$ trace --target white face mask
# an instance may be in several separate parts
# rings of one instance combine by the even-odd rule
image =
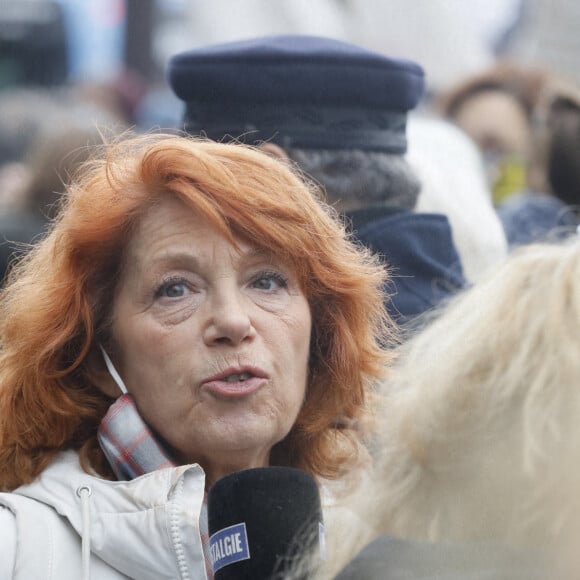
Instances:
[[[108,371],[123,394],[110,407],[99,425],[97,436],[100,445],[112,469],[119,480],[130,480],[149,472],[175,465],[167,453],[156,439],[154,434],[142,418],[132,397],[128,392],[124,383],[104,349],[100,346]]]

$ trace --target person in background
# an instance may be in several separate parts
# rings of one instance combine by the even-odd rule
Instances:
[[[4,279],[13,262],[27,250],[33,242],[41,237],[45,226],[45,217],[41,215],[33,204],[29,204],[29,198],[25,192],[30,182],[31,174],[28,153],[39,141],[39,137],[45,125],[50,122],[58,109],[49,89],[5,88],[0,92],[0,285]]]
[[[414,212],[421,184],[405,158],[407,114],[420,102],[424,87],[424,72],[417,63],[388,57],[351,44],[329,38],[296,35],[254,38],[242,41],[208,46],[175,55],[168,64],[168,80],[173,91],[185,103],[184,128],[187,133],[206,136],[217,141],[235,140],[258,146],[269,153],[292,162],[323,188],[328,201],[344,215],[357,239],[382,257],[392,273],[387,306],[396,322],[412,327],[418,316],[451,296],[466,283],[450,225],[445,215]]]
[[[90,156],[94,148],[107,139],[111,139],[128,128],[120,120],[103,111],[96,110],[77,103],[66,111],[64,108],[54,111],[50,122],[39,129],[37,137],[31,145],[26,156],[26,176],[21,185],[18,195],[21,209],[48,223],[57,215],[68,183],[74,176],[76,171]]]
[[[12,211],[23,208],[21,192],[28,178],[27,159],[28,152],[35,142],[42,127],[55,112],[56,108],[48,90],[34,90],[28,88],[6,89],[0,91],[0,212]]]
[[[539,241],[566,237],[580,225],[580,126],[580,92],[577,87],[568,83],[554,80],[546,92],[542,105],[538,110],[533,142],[536,173],[536,183],[540,180],[543,185],[535,190],[531,188],[507,199],[496,208],[502,222],[511,247]]]
[[[57,89],[51,88],[4,89],[0,94],[0,263],[2,281],[14,261],[24,255],[32,243],[42,238],[49,222],[55,217],[65,188],[77,168],[89,155],[92,147],[102,142],[103,135],[120,133],[126,127],[120,118],[101,107],[83,101],[68,88]]]
[[[580,516],[578,452],[580,440],[577,418],[580,412],[580,333],[580,242],[577,235],[556,244],[531,244],[514,251],[500,268],[454,299],[437,317],[399,349],[395,366],[384,386],[379,435],[374,448],[376,470],[370,479],[343,504],[342,522],[327,539],[327,556],[321,578],[353,579],[454,578],[542,578],[578,578],[577,546]]]
[[[549,74],[545,70],[502,61],[490,68],[469,77],[436,96],[432,106],[443,117],[452,121],[473,139],[483,154],[488,181],[493,194],[493,200],[496,205],[513,194],[521,191],[529,185],[530,177],[533,173],[531,144],[533,139],[534,119],[549,79]]]
[[[437,106],[443,115],[452,120],[478,143],[486,161],[488,178],[493,191],[493,199],[510,248],[555,236],[565,236],[578,225],[578,180],[576,174],[577,128],[578,89],[570,82],[545,69],[512,62],[501,62],[492,68],[466,80],[439,97]]]
[[[266,154],[242,145],[225,145],[179,136],[154,134],[120,139],[86,164],[68,188],[61,209],[46,236],[14,267],[0,296],[0,511],[0,578],[45,578],[47,568],[57,578],[207,578],[211,573],[205,493],[223,476],[253,467],[285,466],[302,470],[321,483],[357,481],[369,458],[364,442],[370,421],[374,387],[386,374],[396,333],[383,305],[386,271],[368,250],[351,242],[336,214],[294,171]]]

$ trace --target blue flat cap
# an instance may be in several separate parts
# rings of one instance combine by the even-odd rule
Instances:
[[[415,107],[423,95],[424,75],[422,68],[414,62],[391,58],[355,45],[329,38],[299,35],[265,37],[204,47],[176,55],[170,60],[167,72],[169,84],[176,95],[185,102],[184,129],[191,134],[202,134],[212,139],[223,141],[231,138],[253,144],[269,140],[284,147],[326,149],[357,149],[404,153],[406,149],[406,113]]]

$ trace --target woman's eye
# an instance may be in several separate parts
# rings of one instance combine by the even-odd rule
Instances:
[[[181,281],[173,281],[162,284],[156,293],[156,297],[161,298],[179,298],[185,296],[189,290],[188,285]]]
[[[257,276],[252,283],[252,287],[260,290],[269,291],[274,291],[280,288],[285,288],[288,284],[288,280],[284,276],[279,273],[275,272],[268,272],[266,273],[262,273]]]

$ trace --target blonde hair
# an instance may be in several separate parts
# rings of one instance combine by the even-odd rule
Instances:
[[[149,207],[165,196],[176,196],[202,215],[233,243],[235,234],[271,251],[294,266],[312,311],[313,324],[307,396],[299,416],[289,435],[271,451],[273,463],[299,467],[318,476],[333,478],[344,472],[364,450],[358,430],[340,427],[367,417],[370,393],[376,380],[384,375],[391,356],[385,346],[393,337],[392,324],[382,304],[386,272],[368,251],[350,241],[335,212],[318,198],[318,193],[287,166],[254,149],[239,145],[225,145],[179,136],[158,134],[124,138],[105,149],[103,156],[87,164],[68,189],[62,210],[47,237],[15,268],[0,297],[0,489],[11,489],[36,477],[61,449],[78,449],[85,469],[91,467],[108,478],[112,475],[96,439],[98,425],[112,401],[96,387],[104,367],[96,345],[109,339],[111,302],[123,262],[123,252],[136,224]]]
[[[329,566],[334,574],[366,544],[383,533],[410,539],[443,542],[491,541],[521,547],[558,548],[570,540],[576,543],[580,512],[580,466],[580,242],[576,239],[560,245],[535,245],[521,248],[492,274],[459,297],[417,336],[401,347],[398,360],[385,387],[385,400],[381,412],[376,469],[370,481],[347,502],[348,534],[329,538]]]

